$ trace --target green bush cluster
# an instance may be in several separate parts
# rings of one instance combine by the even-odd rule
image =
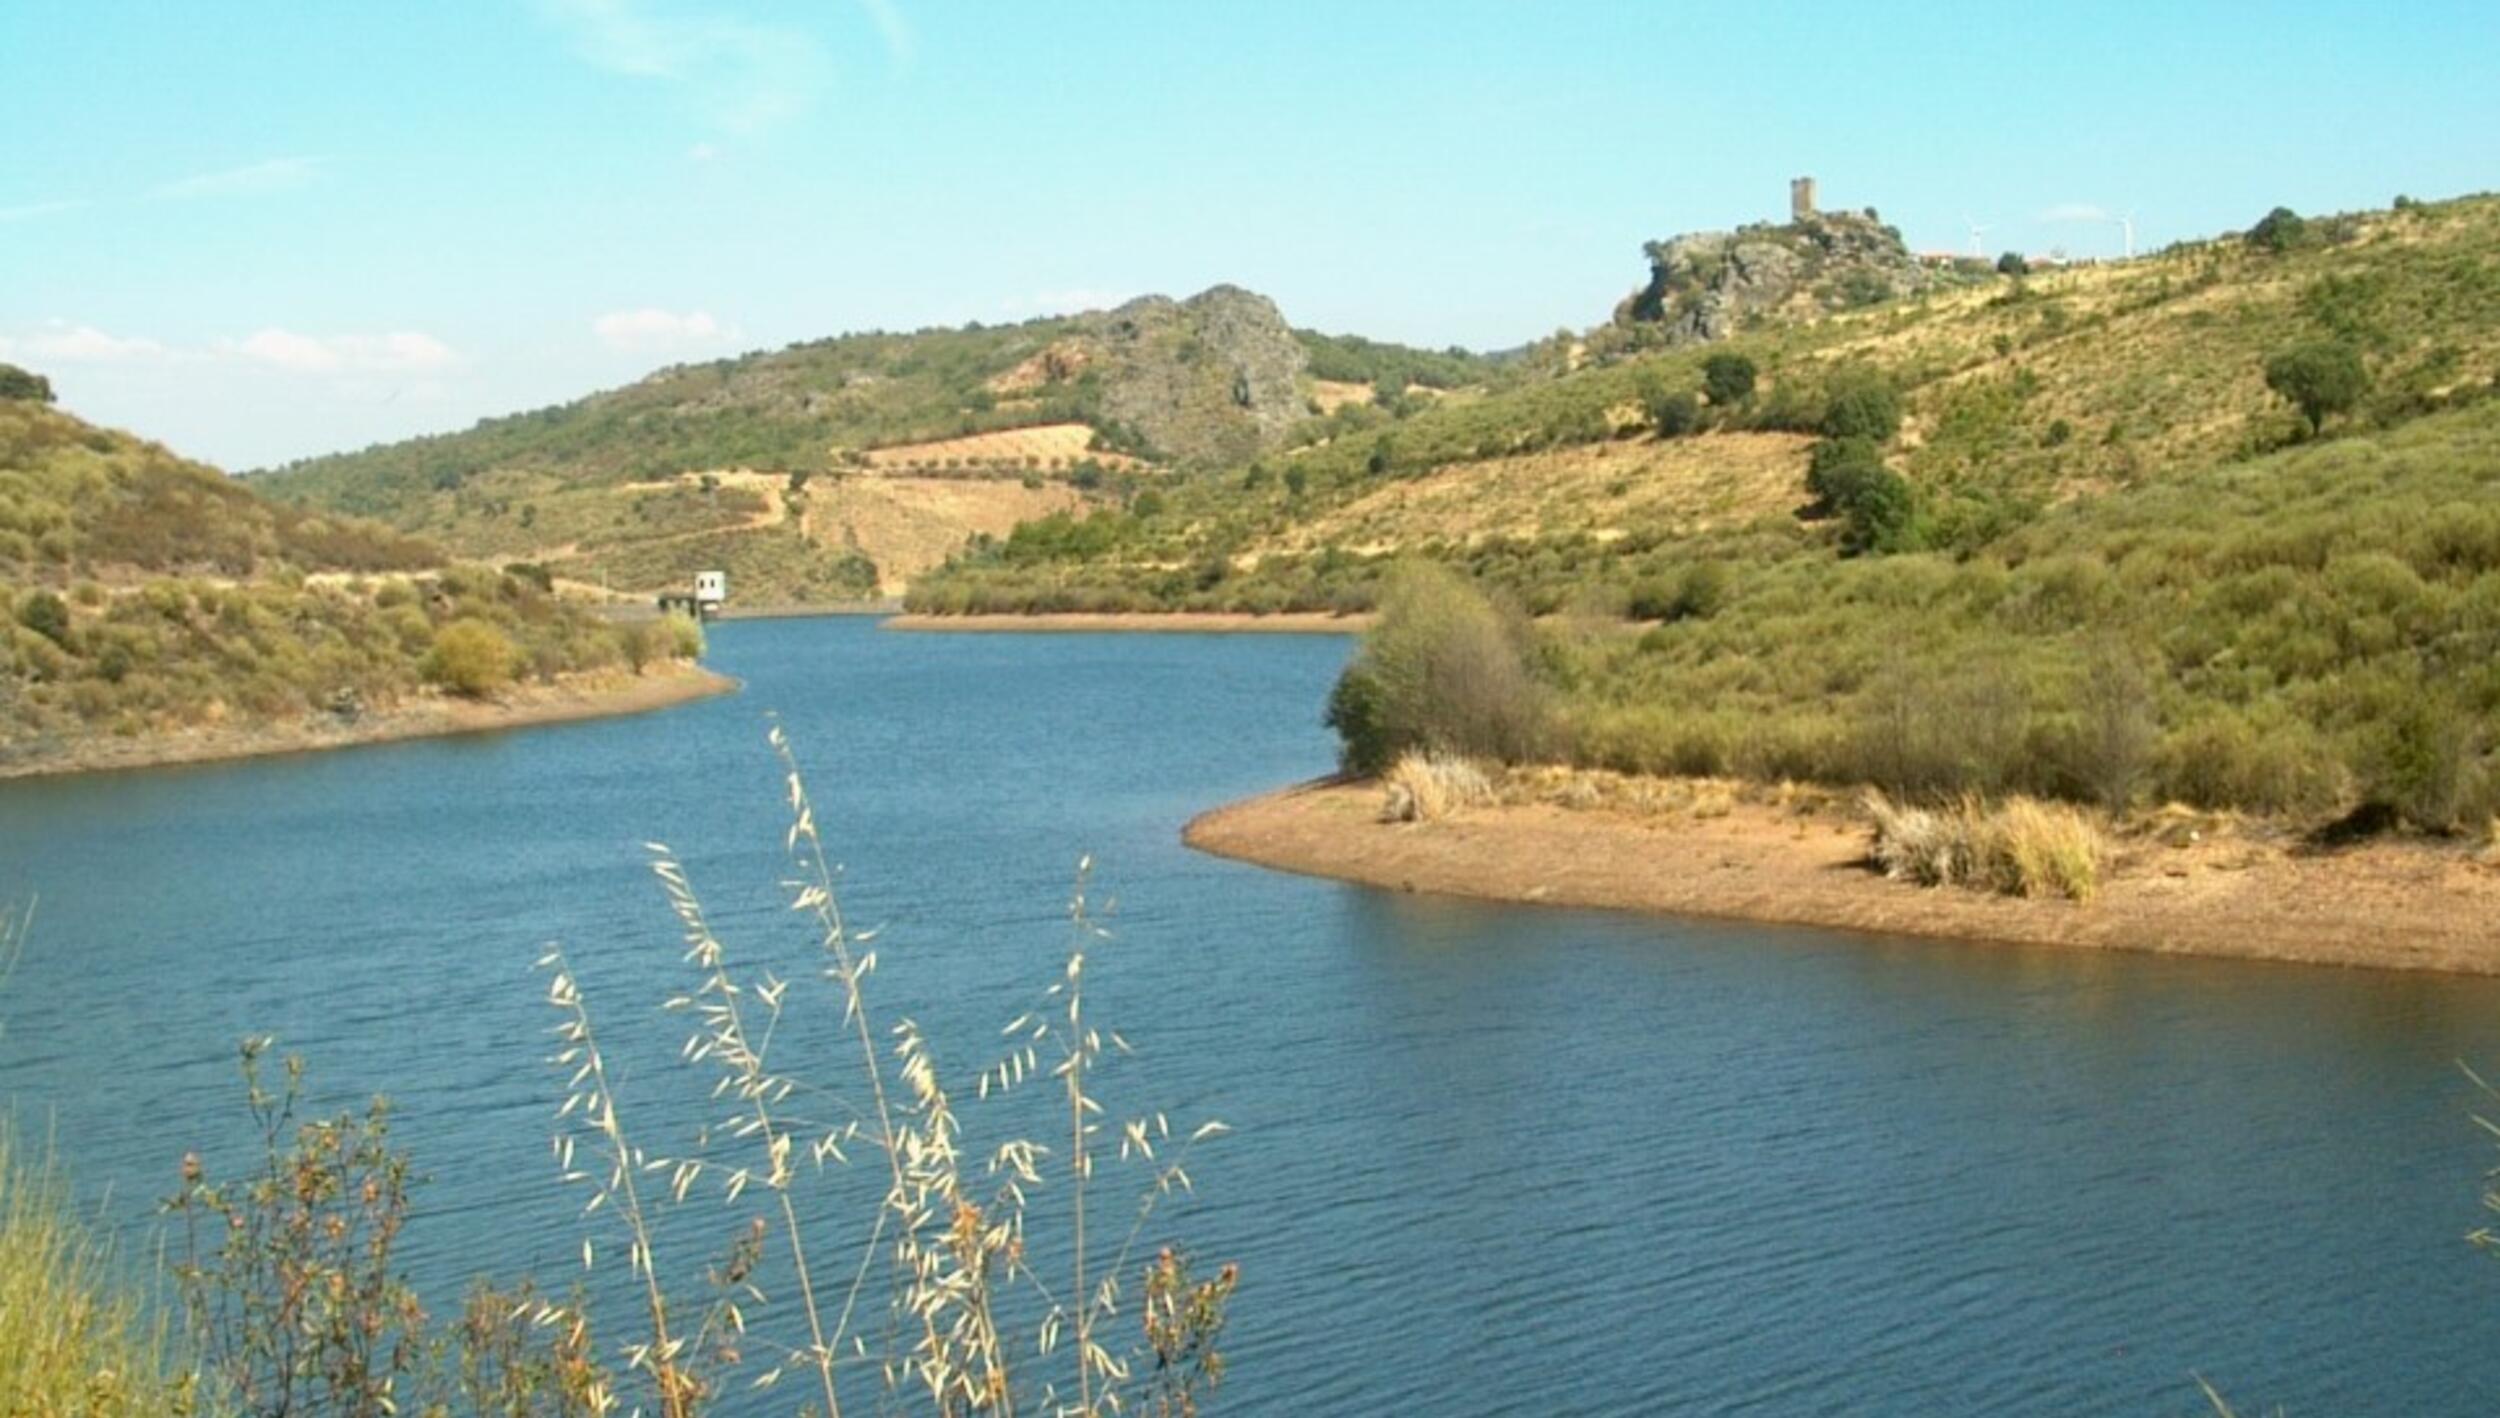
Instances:
[[[1438,751],[1499,761],[1519,761],[1538,756],[1549,746],[1545,692],[1530,672],[1527,623],[1500,608],[1464,579],[1430,562],[1400,565],[1387,582],[1378,621],[1332,691],[1324,719],[1340,735],[1342,767],[1350,773],[1381,773],[1408,750]]]
[[[443,559],[438,548],[373,523],[271,503],[214,469],[182,459],[157,445],[87,424],[40,401],[0,399],[0,579],[63,580],[106,568],[243,577],[267,572],[396,571],[435,566]]]
[[[454,694],[486,697],[523,678],[541,681],[618,666],[624,655],[619,631],[577,607],[560,602],[526,579],[462,564],[423,578],[308,584],[268,581],[235,585],[169,576],[99,594],[93,607],[39,588],[0,597],[0,756],[39,756],[93,734],[133,735],[179,729],[283,721],[318,714],[350,715],[386,706],[430,684]],[[700,651],[700,637],[671,628],[655,654],[682,659]]]
[[[2152,797],[2304,817],[2374,805],[2424,831],[2473,828],[2500,808],[2500,404],[2438,414],[2381,437],[2308,445],[2117,496],[2066,505],[1966,561],[1930,553],[1835,563],[1804,555],[1745,568],[1741,591],[1714,617],[1661,624],[1644,635],[1553,633],[1550,651],[1574,754],[1607,767],[1717,769],[1940,793],[2007,790],[2119,805]]]

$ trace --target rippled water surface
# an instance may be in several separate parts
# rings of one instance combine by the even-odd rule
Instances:
[[[1348,647],[1333,637],[895,636],[854,619],[723,625],[712,658],[749,683],[744,694],[642,718],[81,781],[0,784],[0,895],[42,897],[34,941],[0,996],[0,1086],[24,1126],[49,1128],[82,1189],[141,1235],[184,1147],[237,1158],[233,1041],[266,1030],[305,1054],[330,1101],[386,1090],[426,1174],[410,1258],[436,1298],[478,1268],[566,1275],[582,1236],[548,1158],[547,1011],[529,965],[548,940],[565,942],[620,1056],[630,1120],[656,1150],[680,1145],[702,1113],[702,1079],[671,1061],[683,1023],[655,1007],[687,980],[638,843],[677,847],[733,950],[805,979],[811,943],[780,904],[782,805],[762,715],[781,714],[815,783],[853,917],[881,928],[880,1008],[920,1019],[953,1065],[976,1067],[1057,966],[1077,859],[1091,852],[1115,937],[1098,957],[1096,1004],[1142,1051],[1105,1082],[1121,1103],[1235,1126],[1195,1167],[1202,1198],[1158,1221],[1244,1268],[1227,1405],[1244,1413],[2198,1412],[2197,1372],[2255,1412],[2488,1412],[2500,1398],[2500,1269],[2465,1246],[2489,1149],[2458,1062],[2500,1065],[2500,987],[2482,981],[1998,949],[1454,903],[1277,875],[1188,853],[1176,834],[1194,810],[1328,767],[1315,707]],[[787,1045],[797,1059],[828,1044],[823,997],[797,991]],[[732,1229],[717,1203],[677,1222],[692,1246]],[[1028,1121],[1014,1102],[973,1113],[976,1130]]]

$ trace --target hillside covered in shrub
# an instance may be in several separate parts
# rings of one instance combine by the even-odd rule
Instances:
[[[2122,264],[2018,275],[1659,351],[1628,324],[1594,331],[1570,368],[1166,487],[1119,512],[1026,526],[914,587],[924,610],[1372,609],[1392,568],[1421,561],[1536,620],[1521,643],[1539,713],[1482,749],[1625,769],[1878,784],[1912,794],[2029,792],[2121,806],[2154,798],[2318,818],[2364,809],[2435,832],[2481,825],[2500,800],[2500,200],[2474,198],[2315,221],[2274,213],[2249,230]]]
[[[610,626],[527,577],[447,561],[436,547],[375,524],[271,503],[214,469],[59,411],[31,377],[0,380],[21,395],[0,399],[0,650],[0,771],[57,757],[94,738],[277,726],[312,719],[346,723],[419,694],[491,698],[515,684],[691,656],[700,646],[690,627]]]
[[[532,561],[569,578],[642,591],[678,587],[700,568],[730,569],[734,595],[753,602],[823,603],[898,591],[914,574],[981,536],[1059,511],[1115,503],[1171,468],[1233,466],[1286,443],[1314,412],[1321,381],[1445,388],[1498,371],[1493,360],[1293,330],[1267,298],[1221,285],[1184,300],[1146,296],[1113,309],[1006,325],[853,334],[660,371],[630,386],[446,434],[298,462],[251,477],[273,499],[323,512],[371,516],[471,556]]]
[[[1305,424],[1290,447],[1234,466],[1173,477],[1095,517],[1029,525],[914,583],[913,605],[929,610],[1363,609],[1392,558],[1415,553],[1463,567],[1516,595],[1534,613],[1626,614],[1640,585],[1705,559],[1747,564],[1917,550],[1974,558],[2053,509],[2258,457],[2304,440],[2367,439],[2487,390],[2500,362],[2500,199],[2473,198],[2232,233],[2123,263],[1988,277],[1798,319],[1760,319],[1719,339],[1661,345],[1657,326],[1630,319],[1537,347],[1507,366],[1505,380],[1445,397],[1349,407]]]

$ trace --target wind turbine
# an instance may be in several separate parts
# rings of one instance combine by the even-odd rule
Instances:
[[[2124,259],[2132,260],[2134,253],[2134,222],[2135,214],[2131,211],[2115,215],[2111,219],[2121,226],[2122,232]]]
[[[1975,223],[1967,213],[1964,219],[1971,245],[1971,255],[1976,258],[1984,258],[1985,253],[1981,242],[1989,228]]]

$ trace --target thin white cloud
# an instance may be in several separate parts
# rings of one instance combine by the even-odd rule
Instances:
[[[910,63],[916,52],[915,36],[893,0],[859,0],[861,7],[877,30],[886,47],[890,61],[898,66]]]
[[[2038,220],[2044,223],[2104,223],[2115,220],[2106,209],[2096,204],[2081,202],[2068,202],[2055,205],[2039,214]]]
[[[461,359],[450,347],[434,337],[418,332],[313,336],[269,326],[229,345],[231,354],[286,371],[301,373],[393,372],[433,372],[457,368]]]
[[[812,35],[794,28],[759,24],[727,16],[662,14],[638,0],[541,0],[543,10],[569,33],[577,54],[592,65],[620,75],[664,82],[683,89],[701,120],[733,133],[755,133],[784,123],[804,113],[824,87],[829,67],[824,49]]]
[[[174,352],[162,343],[149,338],[115,336],[88,325],[53,319],[27,333],[15,335],[0,334],[0,357],[43,363],[125,364],[157,361],[173,357]]]
[[[1062,314],[1109,308],[1124,299],[1118,292],[1088,287],[1038,290],[1024,295],[1009,297],[1001,301],[999,308],[1004,313],[1020,317]]]
[[[36,202],[0,207],[0,224],[31,220],[76,210],[86,205],[82,200],[61,199]]]
[[[290,155],[243,166],[187,176],[161,185],[150,194],[161,199],[186,199],[267,193],[301,187],[315,180],[319,174],[321,159]]]
[[[592,322],[592,331],[604,343],[618,350],[649,351],[716,345],[734,337],[736,332],[705,311],[697,310],[681,314],[657,308],[647,307],[606,313]]]

